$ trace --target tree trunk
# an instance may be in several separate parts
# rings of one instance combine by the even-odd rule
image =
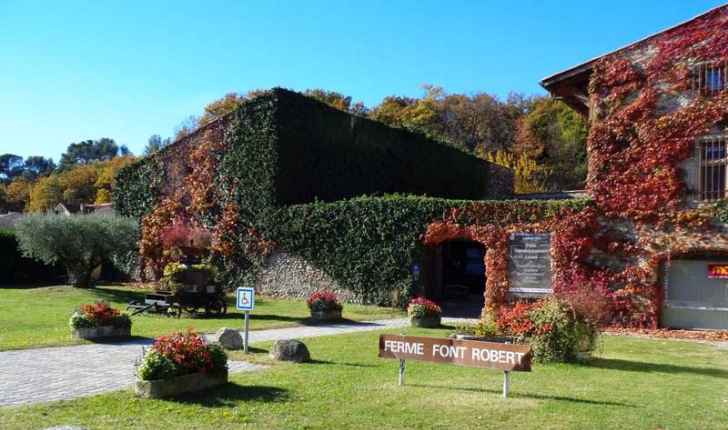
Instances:
[[[69,278],[69,282],[76,288],[91,288],[91,270],[87,268],[83,267],[78,267],[72,268],[68,267],[67,271]]]

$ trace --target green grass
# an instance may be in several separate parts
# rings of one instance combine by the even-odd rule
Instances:
[[[177,400],[150,400],[137,397],[131,389],[87,398],[22,407],[0,408],[0,429],[37,429],[68,424],[97,429],[128,428],[145,429],[172,428],[176,429],[241,428],[281,429],[321,428],[372,429],[510,429],[727,429],[728,425],[725,414],[728,409],[728,350],[709,345],[677,341],[606,337],[600,356],[580,364],[534,365],[532,373],[512,373],[510,397],[502,398],[503,372],[431,363],[407,362],[405,387],[397,386],[398,360],[377,358],[378,333],[360,333],[305,340],[315,362],[306,364],[272,363],[266,356],[270,343],[256,344],[247,358],[271,365],[267,370],[231,375],[231,384]],[[392,332],[430,336],[444,335],[446,331],[404,328]],[[240,351],[234,357],[246,357]]]
[[[79,289],[68,286],[51,287],[19,289],[9,288],[0,289],[0,350],[19,349],[32,347],[65,345],[83,343],[87,341],[70,339],[69,317],[75,308],[83,304],[106,299],[114,307],[124,310],[131,300],[143,302],[146,290],[108,286],[89,289]],[[139,337],[154,338],[176,331],[184,331],[189,325],[201,332],[213,332],[224,326],[243,328],[244,313],[235,309],[235,295],[226,297],[228,308],[227,315],[216,318],[207,318],[185,314],[179,319],[169,318],[161,314],[140,314],[132,317],[132,334]],[[303,325],[308,322],[309,312],[305,302],[267,298],[258,296],[255,301],[255,308],[250,314],[250,329],[255,330]],[[345,304],[342,318],[360,321],[405,316],[401,311],[392,309]]]

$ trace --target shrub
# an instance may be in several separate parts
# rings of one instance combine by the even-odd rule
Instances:
[[[307,300],[307,305],[311,312],[325,312],[342,310],[343,308],[335,294],[335,293],[326,291],[324,292],[317,292],[312,294]]]
[[[89,287],[91,283],[91,271],[115,254],[135,249],[139,236],[139,225],[134,219],[111,215],[88,215],[52,216],[40,214],[25,215],[16,225],[16,233],[20,248],[25,256],[38,259],[48,264],[58,263],[66,269],[71,283],[76,287]]]
[[[150,349],[146,351],[142,359],[137,366],[137,374],[142,380],[163,379],[195,373],[220,374],[227,371],[227,355],[222,346],[218,343],[205,344],[203,338],[190,327],[185,333],[179,332],[163,337],[158,338]]]
[[[418,297],[411,300],[407,308],[407,314],[410,319],[414,318],[437,317],[441,316],[441,308],[434,302],[422,297]]]
[[[568,310],[563,307],[555,300],[547,300],[532,308],[528,311],[528,315],[533,324],[533,329],[530,338],[530,344],[534,360],[542,362],[569,362],[575,360],[579,351],[580,337],[582,333],[579,327],[580,323],[570,316]]]
[[[69,324],[74,329],[107,326],[131,326],[131,320],[128,314],[121,313],[119,309],[111,308],[107,301],[100,301],[93,304],[85,304],[76,309],[70,318]]]
[[[509,307],[503,306],[500,314],[495,320],[495,326],[500,334],[517,337],[519,342],[530,344],[534,361],[541,362],[567,362],[574,361],[581,350],[591,350],[595,345],[598,332],[597,325],[579,318],[579,314],[569,304],[559,301],[556,297],[552,297],[532,304],[518,302]]]
[[[517,302],[511,306],[502,306],[500,309],[501,312],[495,320],[495,326],[499,332],[506,335],[524,338],[531,336],[534,328],[534,324],[527,312],[535,306],[522,302]]]

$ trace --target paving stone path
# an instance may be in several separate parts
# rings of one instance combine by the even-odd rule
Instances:
[[[134,362],[142,355],[142,348],[152,345],[151,340],[129,342],[93,344],[76,346],[31,349],[11,351],[0,351],[0,406],[23,405],[68,399],[124,389],[134,384]],[[249,343],[282,339],[297,339],[377,330],[404,326],[408,325],[408,319],[403,318],[366,322],[357,322],[254,331],[249,332]],[[259,370],[265,367],[245,362],[230,361],[228,366],[231,373]],[[443,318],[443,323],[471,322],[478,321],[457,318]]]

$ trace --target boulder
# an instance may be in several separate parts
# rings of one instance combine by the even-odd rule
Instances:
[[[306,345],[299,341],[290,339],[282,339],[275,342],[270,352],[271,358],[281,361],[306,362],[310,362],[310,354]]]
[[[225,349],[230,350],[235,350],[243,348],[243,339],[239,331],[232,328],[227,327],[223,327],[217,331],[214,337],[214,340],[220,343]]]

